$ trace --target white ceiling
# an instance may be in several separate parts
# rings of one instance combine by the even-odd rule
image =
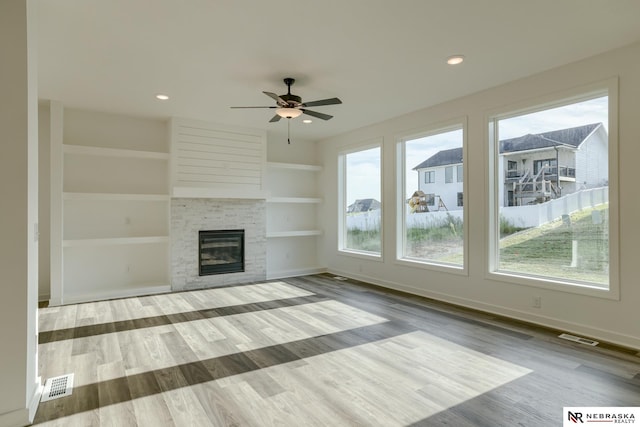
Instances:
[[[343,105],[317,107],[312,109],[336,116],[328,122],[316,119],[307,126],[298,119],[292,121],[292,135],[315,141],[449,100],[640,40],[640,1],[632,0],[298,0],[38,0],[39,59],[39,98],[58,100],[71,107],[156,117],[180,116],[226,124],[265,129],[273,135],[286,134],[286,122],[268,123],[274,110],[235,110],[231,106],[274,104],[262,91],[287,93],[282,79],[289,76],[297,79],[292,91],[307,101],[335,97],[342,98]],[[454,68],[444,62],[452,54],[465,54],[466,62]],[[155,93],[167,93],[172,99],[161,103],[154,98]]]

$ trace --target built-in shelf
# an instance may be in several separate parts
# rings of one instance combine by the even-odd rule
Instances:
[[[107,238],[85,239],[71,239],[63,240],[63,247],[88,247],[101,246],[124,245],[150,244],[155,243],[165,243],[169,242],[169,236],[148,236],[146,237],[127,237]]]
[[[52,103],[50,142],[51,180],[51,305],[91,301],[171,291],[170,278],[169,255],[171,251],[169,225],[171,197],[169,186],[170,152],[167,139],[167,122],[162,119],[139,118],[64,108],[60,103]]]
[[[81,200],[96,201],[100,200],[109,201],[170,201],[170,196],[161,194],[133,194],[111,193],[85,193],[65,192],[63,195],[64,200]]]
[[[298,197],[271,197],[267,199],[267,203],[294,203],[313,204],[322,203],[322,198]]]
[[[297,231],[279,231],[267,232],[267,238],[273,238],[292,237],[296,237],[313,236],[322,235],[322,230],[299,230]]]
[[[297,170],[317,172],[322,171],[322,166],[316,165],[301,164],[289,163],[267,162],[267,166],[271,168],[278,169],[286,169]]]
[[[316,238],[324,233],[317,229],[318,225],[317,218],[318,205],[323,203],[323,198],[317,197],[317,173],[323,170],[323,166],[301,163],[291,163],[267,162],[268,188],[270,195],[267,199],[267,278],[278,278],[296,275],[311,274],[324,271],[317,263],[318,262]]]
[[[138,158],[143,159],[169,160],[170,153],[133,150],[86,146],[63,144],[63,153],[97,156],[110,157]]]

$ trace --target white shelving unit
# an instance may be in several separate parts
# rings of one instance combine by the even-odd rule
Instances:
[[[324,200],[316,194],[317,173],[323,170],[321,166],[304,164],[290,163],[267,162],[267,188],[270,194],[267,200],[267,278],[277,278],[303,274],[307,274],[323,271],[317,264],[317,246],[316,237],[322,235],[322,230],[317,229],[317,207]]]
[[[160,121],[65,109],[62,131],[62,145],[51,149],[60,153],[61,165],[51,164],[61,169],[53,174],[60,176],[62,182],[61,207],[61,250],[62,267],[59,280],[52,280],[52,305],[170,291],[169,266],[169,158],[166,125]]]

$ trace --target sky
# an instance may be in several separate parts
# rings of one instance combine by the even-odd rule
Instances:
[[[608,100],[606,96],[566,106],[549,109],[543,111],[500,120],[499,125],[499,131],[500,139],[507,139],[521,136],[531,133],[540,133],[595,123],[602,123],[608,131]],[[357,199],[374,198],[380,201],[380,147],[348,154],[346,160],[348,181],[347,186],[347,206]],[[418,174],[413,168],[439,151],[462,146],[462,130],[455,130],[406,141],[405,145],[406,155],[405,169],[406,175],[406,197],[410,196],[418,187]]]

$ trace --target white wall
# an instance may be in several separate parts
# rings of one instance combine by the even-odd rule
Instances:
[[[275,131],[267,131],[267,161],[272,162],[311,164],[320,164],[321,160],[318,155],[316,142],[295,138],[295,126],[292,125],[291,143],[288,145],[286,134],[284,135]],[[284,126],[286,130],[286,123],[280,122],[272,125],[276,126]]]
[[[38,186],[38,202],[39,218],[38,222],[39,240],[39,256],[38,279],[39,285],[38,289],[39,301],[45,301],[49,299],[50,294],[50,193],[50,110],[48,102],[39,105],[38,112],[38,120],[39,126],[38,137],[39,141],[38,156],[38,171],[39,175]]]
[[[40,380],[37,376],[37,334],[38,250],[36,228],[38,221],[38,180],[37,161],[38,139],[37,73],[35,37],[35,2],[24,0],[2,0],[0,4],[0,90],[2,97],[0,104],[0,256],[0,339],[2,346],[0,358],[0,426],[20,426],[28,424],[35,414],[40,391]]]
[[[382,262],[338,253],[337,231],[338,227],[337,197],[327,197],[319,217],[326,232],[323,237],[322,262],[332,272],[447,301],[534,322],[640,349],[640,289],[637,278],[637,243],[640,239],[640,201],[635,192],[637,161],[640,155],[640,77],[640,43],[575,63],[361,129],[320,142],[318,148],[325,167],[320,179],[323,188],[337,190],[337,152],[351,145],[376,138],[383,138],[383,201],[383,226],[385,231]],[[530,101],[534,106],[541,97],[561,93],[577,87],[607,80],[613,76],[619,77],[619,155],[620,299],[609,299],[492,279],[487,273],[488,169],[487,117],[493,112]],[[452,273],[438,269],[411,267],[395,262],[396,244],[396,212],[395,156],[397,136],[459,117],[468,117],[467,211],[469,256],[468,274]],[[531,302],[534,296],[542,297],[542,308],[533,308]]]

